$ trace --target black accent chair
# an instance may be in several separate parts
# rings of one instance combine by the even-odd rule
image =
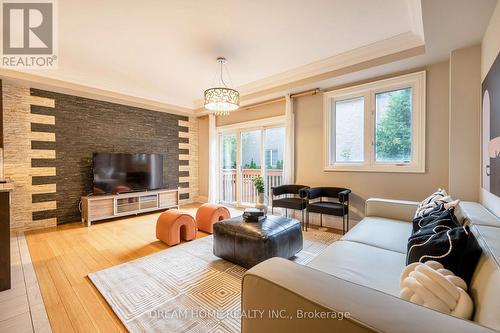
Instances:
[[[317,187],[303,190],[304,194],[303,195],[307,200],[307,207],[306,228],[309,224],[309,213],[320,213],[320,225],[322,228],[322,215],[324,214],[328,215],[341,216],[343,224],[343,234],[349,230],[349,195],[352,191],[346,188],[328,187]],[[333,198],[338,200],[337,202],[327,201],[323,201],[323,198]],[[319,201],[310,201],[319,198]]]
[[[302,228],[304,228],[304,211],[306,208],[305,192],[301,191],[309,188],[308,186],[300,185],[280,185],[282,186],[272,187],[271,190],[271,207],[272,215],[274,212],[274,207],[285,208],[285,213],[288,217],[288,209],[297,210],[302,211]],[[286,196],[279,198],[275,199],[276,196]]]

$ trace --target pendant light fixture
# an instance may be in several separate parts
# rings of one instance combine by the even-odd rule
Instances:
[[[204,105],[206,109],[211,111],[218,115],[227,115],[232,112],[239,108],[239,102],[240,96],[238,91],[234,89],[229,88],[225,82],[223,75],[224,67],[227,63],[226,59],[222,57],[217,58],[217,62],[220,66],[220,72],[219,81],[216,87],[205,90],[204,94],[204,98],[205,102]]]

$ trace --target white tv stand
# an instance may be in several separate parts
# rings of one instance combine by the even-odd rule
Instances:
[[[102,220],[148,212],[164,209],[175,208],[179,208],[179,189],[171,190],[159,190],[142,192],[138,192],[110,195],[95,195],[85,196],[81,198],[81,210],[82,222],[87,223],[87,226],[90,226],[92,222]]]

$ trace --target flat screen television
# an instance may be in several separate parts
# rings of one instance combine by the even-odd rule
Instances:
[[[121,193],[159,189],[164,187],[163,180],[163,155],[157,154],[134,154],[112,153],[93,153],[93,190],[94,194],[114,193]]]

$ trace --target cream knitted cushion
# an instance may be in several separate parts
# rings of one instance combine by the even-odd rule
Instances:
[[[407,265],[401,274],[400,283],[401,287],[400,298],[457,317],[465,319],[470,319],[473,311],[473,304],[472,300],[466,291],[467,286],[463,279],[453,274],[454,273],[444,268],[441,264],[435,261],[428,261],[424,263],[417,262]]]

